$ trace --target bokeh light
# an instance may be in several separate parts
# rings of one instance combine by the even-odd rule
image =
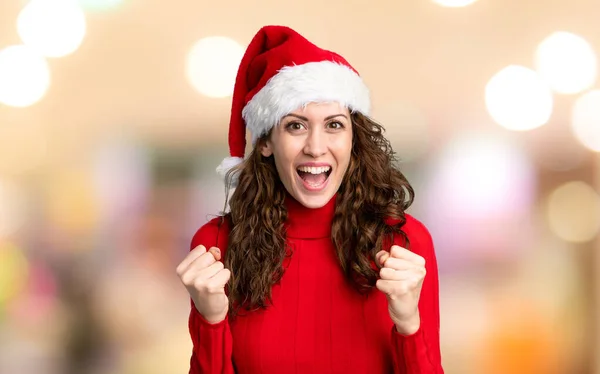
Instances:
[[[534,167],[525,152],[508,139],[494,134],[477,133],[459,135],[446,145],[441,153],[437,155],[435,164],[431,170],[432,174],[422,193],[426,205],[425,220],[435,236],[440,255],[440,262],[448,266],[453,265],[459,267],[468,265],[470,261],[485,259],[491,261],[502,259],[516,259],[531,235],[531,212],[536,186]]]
[[[551,91],[547,85],[536,72],[526,67],[515,65],[511,65],[497,72],[487,84],[485,90],[485,100],[488,112],[496,123],[510,130],[522,131],[534,129],[547,123],[552,113],[553,107],[553,99]]]
[[[587,148],[600,153],[600,90],[591,90],[577,99],[573,107],[572,112],[571,123],[573,131],[577,139]]]
[[[531,300],[531,295],[523,295],[517,290],[504,290],[504,293],[496,292],[491,295],[492,301],[489,307],[494,309],[494,323],[490,326],[490,331],[478,349],[483,351],[481,373],[492,374],[518,373],[522,374],[529,373],[560,374],[565,373],[556,367],[561,364],[565,344],[560,339],[556,339],[556,328],[545,312],[539,305]],[[527,335],[522,334],[523,331],[529,331]]]
[[[27,107],[39,101],[46,93],[50,83],[50,73],[48,65],[45,59],[30,48],[23,45],[16,45],[7,47],[0,51],[0,102],[9,106],[20,107]]]
[[[550,227],[555,234],[562,239],[569,242],[580,243],[591,241],[600,232],[600,197],[596,191],[586,183],[581,181],[573,181],[562,185],[554,190],[549,196],[547,206],[547,216]]]
[[[462,215],[483,216],[517,208],[530,203],[533,178],[533,167],[523,152],[506,139],[478,134],[472,134],[456,138],[448,144],[442,154],[438,168],[438,185],[445,191],[444,208],[448,204],[453,207],[459,207]]]
[[[31,0],[20,12],[17,19],[17,28],[19,35],[24,43],[40,51],[40,53],[48,57],[61,57],[72,53],[80,47],[86,32],[86,22],[84,13],[76,0]]]
[[[13,315],[22,323],[42,323],[47,319],[48,315],[57,305],[58,293],[57,280],[48,265],[40,261],[28,261],[28,271],[27,282],[24,286],[19,294],[14,297],[8,305],[8,313]]]
[[[432,0],[437,4],[446,7],[462,7],[470,5],[476,2],[478,0]]]
[[[27,281],[28,271],[28,262],[25,256],[21,250],[13,244],[4,242],[5,243],[0,243],[0,307],[1,307],[20,293],[25,286]]]
[[[559,93],[568,94],[578,93],[592,86],[597,78],[597,58],[592,47],[586,40],[579,36],[568,32],[555,32],[542,41],[537,48],[536,53],[536,69],[540,74],[548,83],[552,89]]]
[[[229,96],[232,94],[236,76],[239,65],[244,52],[244,48],[234,40],[226,37],[215,36],[201,39],[193,45],[187,57],[186,70],[187,79],[196,90],[202,94],[210,97],[219,98]]]

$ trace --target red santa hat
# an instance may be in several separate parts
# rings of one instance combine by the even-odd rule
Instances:
[[[259,30],[249,44],[240,64],[234,87],[228,137],[230,152],[230,157],[225,158],[216,170],[223,176],[232,168],[243,161],[246,144],[246,128],[250,133],[253,144],[279,122],[285,115],[313,102],[337,102],[354,112],[360,112],[368,116],[370,109],[369,91],[357,71],[339,54],[318,47],[290,28],[282,26],[265,26]]]

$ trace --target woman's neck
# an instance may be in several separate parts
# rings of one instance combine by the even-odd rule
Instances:
[[[292,238],[313,239],[331,237],[331,227],[334,215],[337,195],[333,196],[330,201],[320,208],[308,208],[300,203],[289,194],[286,195],[285,203],[288,213],[287,220],[285,224],[286,228],[286,236]]]

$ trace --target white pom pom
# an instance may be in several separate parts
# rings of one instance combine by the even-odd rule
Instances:
[[[227,172],[244,161],[244,159],[239,157],[226,157],[216,169],[217,173],[224,179],[225,179]],[[234,188],[237,184],[237,172],[232,177],[232,185]]]

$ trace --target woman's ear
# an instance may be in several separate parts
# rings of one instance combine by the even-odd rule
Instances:
[[[265,157],[270,157],[273,153],[271,142],[267,139],[262,139],[259,144],[261,154]]]

